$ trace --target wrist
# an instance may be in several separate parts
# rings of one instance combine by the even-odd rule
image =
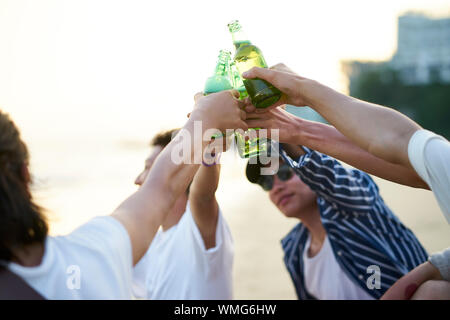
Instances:
[[[289,134],[289,138],[286,142],[290,144],[297,145],[302,145],[304,144],[303,140],[304,140],[303,128],[303,124],[304,120],[300,118],[294,118],[295,121],[292,122],[292,126],[288,129]]]
[[[192,111],[191,115],[189,119],[192,123],[196,122],[200,122],[202,124],[201,129],[202,127],[202,135],[206,130],[210,129],[214,129],[217,128],[217,123],[214,122],[214,119],[211,119],[205,109],[201,107],[198,107]]]
[[[291,131],[291,144],[300,145],[306,146],[306,147],[314,149],[313,144],[317,139],[316,129],[317,125],[316,123],[299,118],[297,118]]]
[[[318,112],[320,108],[321,104],[320,105],[321,98],[324,94],[323,89],[328,88],[317,81],[310,79],[302,79],[299,87],[302,93],[303,99],[306,105]]]
[[[210,153],[204,153],[202,161],[202,165],[206,167],[209,167],[214,166],[217,164],[219,164],[221,153],[216,153],[212,152]]]

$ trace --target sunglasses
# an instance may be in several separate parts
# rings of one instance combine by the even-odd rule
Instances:
[[[283,163],[279,168],[278,172],[276,174],[279,180],[284,181],[286,181],[290,179],[293,175],[293,171],[289,165]],[[273,188],[274,180],[274,175],[260,175],[257,182],[265,191],[269,191]]]

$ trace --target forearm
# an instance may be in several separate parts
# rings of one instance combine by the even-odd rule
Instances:
[[[310,106],[318,112],[343,134],[359,146],[372,154],[389,162],[401,164],[406,167],[411,167],[408,157],[407,151],[409,140],[413,133],[421,128],[417,124],[397,111],[353,98],[340,93],[317,82],[310,80],[304,80],[302,86],[302,90],[307,97],[307,101]]]
[[[146,179],[140,189],[122,203],[115,211],[113,215],[124,224],[130,236],[133,250],[133,258],[135,263],[139,260],[146,251],[156,232],[164,220],[166,215],[174,204],[176,200],[186,189],[198,168],[198,164],[194,164],[194,157],[195,143],[199,144],[200,141],[194,141],[194,133],[193,121],[188,121],[186,125],[179,131],[186,133],[182,137],[179,135],[163,150],[156,160]],[[173,158],[173,154],[180,150],[182,145],[186,157],[183,162],[177,164]],[[201,141],[201,150],[195,150],[198,152],[205,148],[208,142]]]
[[[194,220],[198,227],[203,239],[206,248],[208,249],[215,246],[215,236],[218,217],[218,204],[215,195],[218,185],[220,174],[220,165],[216,164],[209,167],[202,165],[195,176],[190,189],[189,199],[190,205]]]
[[[425,262],[398,280],[381,298],[383,300],[407,300],[411,298],[416,290],[424,283],[429,280],[442,280],[441,276],[438,269],[433,266],[430,262]]]
[[[413,169],[405,167],[401,165],[391,163],[373,155],[355,144],[346,137],[335,128],[329,125],[308,121],[298,118],[296,131],[300,133],[297,139],[297,143],[345,162],[354,167],[387,180],[414,187],[425,188],[429,188],[427,184],[421,179]]]
[[[196,174],[192,182],[190,189],[190,195],[189,199],[199,202],[200,201],[209,201],[214,198],[215,198],[215,194],[218,187],[219,180],[220,174],[220,164],[214,164],[210,166],[201,165]]]

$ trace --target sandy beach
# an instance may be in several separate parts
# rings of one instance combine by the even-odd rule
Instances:
[[[218,197],[225,215],[230,225],[235,242],[234,285],[236,299],[296,299],[295,291],[284,265],[280,239],[299,221],[285,218],[270,201],[266,193],[258,186],[247,183],[243,178],[238,184],[231,179],[222,179]],[[397,215],[405,225],[413,231],[429,253],[441,250],[450,245],[450,231],[449,226],[440,211],[436,201],[430,191],[416,189],[403,186],[381,179],[375,178],[384,200]],[[238,174],[239,170],[243,174],[244,166],[240,164],[239,169],[223,166],[223,176],[231,177]],[[231,188],[237,190],[232,194],[233,200],[228,201],[223,193]]]
[[[132,145],[125,143],[115,143],[111,144],[93,141],[85,144],[56,142],[34,143],[30,145],[33,153],[32,164],[36,177],[37,184],[34,188],[37,200],[48,209],[52,235],[66,234],[93,217],[111,213],[119,203],[136,189],[133,183],[135,177],[143,167],[143,162],[149,150],[146,141]],[[298,221],[285,218],[270,201],[266,193],[259,186],[248,183],[244,175],[246,161],[231,152],[227,152],[222,158],[222,171],[217,197],[225,217],[229,224],[233,236],[235,249],[234,268],[234,298],[239,299],[297,299],[289,276],[284,266],[280,241]],[[431,252],[440,250],[450,245],[450,237],[449,226],[440,212],[436,201],[430,191],[409,188],[376,178],[382,195],[385,201],[404,223],[408,227],[413,230],[426,249]]]

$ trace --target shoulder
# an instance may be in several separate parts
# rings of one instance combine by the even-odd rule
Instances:
[[[97,252],[100,256],[110,255],[111,256],[120,256],[132,259],[132,251],[130,238],[124,226],[116,219],[111,216],[101,216],[92,219],[69,234],[65,236],[52,237],[51,241],[62,250],[71,251],[69,250],[78,251],[80,254],[84,250],[92,252],[93,251]]]
[[[450,143],[443,137],[427,130],[422,129],[416,131],[411,137],[408,144],[408,157],[412,166],[421,177],[423,179],[427,182],[429,182],[429,177],[427,173],[427,169],[430,170],[430,162],[438,160],[440,159],[434,155],[441,153],[446,153],[450,155]]]
[[[55,238],[63,239],[67,241],[93,243],[91,242],[95,240],[110,241],[114,241],[127,239],[129,241],[128,233],[125,228],[118,220],[111,216],[104,216],[100,217],[96,217],[92,219],[86,223],[82,225],[66,236],[60,236]],[[106,237],[114,235],[113,239]]]

